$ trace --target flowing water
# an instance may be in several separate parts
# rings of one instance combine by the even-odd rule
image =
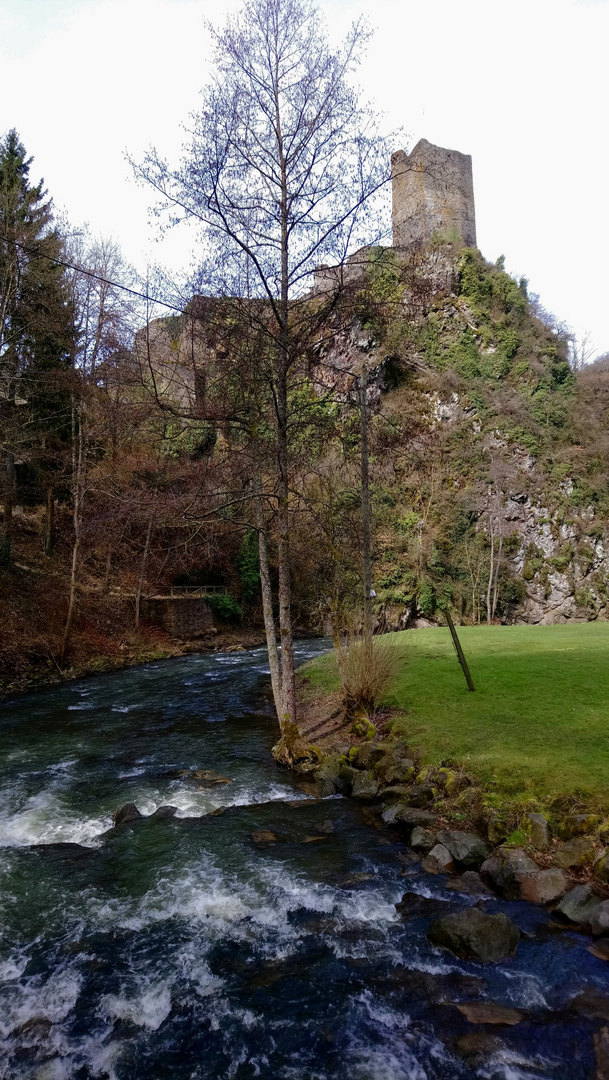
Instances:
[[[299,779],[276,768],[269,754],[276,730],[266,704],[267,670],[264,651],[180,658],[31,694],[4,704],[0,724],[0,1076],[2,1080],[106,1077],[118,1080],[212,1080],[259,1077],[275,1080],[536,1080],[585,1080],[594,1074],[593,1036],[602,1020],[566,1008],[583,989],[609,994],[607,964],[588,953],[589,938],[554,929],[543,909],[491,900],[486,910],[505,910],[526,933],[515,958],[498,965],[467,964],[427,944],[427,918],[399,919],[394,905],[408,889],[464,906],[474,901],[445,891],[443,880],[425,875],[394,834],[375,828],[354,800],[310,798]],[[473,1026],[453,1004],[484,999],[524,1010],[525,1018],[514,1027]],[[164,803],[179,808],[174,819],[149,819],[111,829],[114,809],[131,800],[147,815]],[[233,782],[211,787],[176,773],[211,768]],[[278,843],[256,844],[252,832],[272,829]],[[298,649],[301,661],[324,648],[323,643],[308,642]]]

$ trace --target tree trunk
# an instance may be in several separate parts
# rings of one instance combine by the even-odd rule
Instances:
[[[85,466],[86,462],[85,447],[84,418],[82,406],[73,405],[72,412],[72,458],[73,480],[73,523],[74,537],[72,555],[68,610],[59,662],[63,664],[66,657],[75,614],[78,577],[78,565],[81,537],[83,504],[84,498]]]
[[[13,511],[15,503],[16,489],[15,456],[9,450],[6,454],[6,462],[5,473],[6,479],[4,501],[4,516],[2,530],[0,537],[0,565],[8,566],[11,562],[12,548],[12,531]]]
[[[498,551],[496,563],[492,605],[492,617],[494,618],[496,613],[498,594],[498,582],[502,549],[502,542],[503,538],[501,533],[499,539]]]
[[[367,372],[364,365],[360,375],[360,418],[361,498],[362,520],[362,557],[364,604],[364,639],[370,642],[372,638],[372,599],[371,595],[372,585],[371,550],[371,516],[369,482],[368,412],[367,393]]]
[[[135,629],[139,628],[140,618],[140,609],[141,597],[145,575],[150,543],[151,532],[152,528],[152,521],[149,521],[146,537],[145,546],[141,566],[135,600]]]
[[[52,557],[54,551],[56,538],[55,521],[55,499],[53,485],[48,483],[46,493],[46,513],[44,543],[44,554],[48,557]]]
[[[488,582],[486,601],[487,613],[487,624],[491,625],[492,616],[491,609],[491,600],[492,588],[494,577],[494,557],[495,541],[493,520],[491,515],[489,523],[490,527],[491,550],[490,555],[490,564]]]
[[[286,409],[283,414],[284,422],[280,424],[279,437],[279,463],[277,523],[278,529],[279,623],[281,647],[282,699],[282,709],[280,717],[280,726],[296,724],[295,679],[294,674],[293,637],[291,617],[291,577],[289,535],[289,508],[288,465]]]
[[[262,496],[258,492],[255,503],[256,520],[258,531],[259,564],[264,622],[273,696],[276,711],[278,719],[281,723],[282,707],[282,682],[273,611],[272,592],[266,538]]]

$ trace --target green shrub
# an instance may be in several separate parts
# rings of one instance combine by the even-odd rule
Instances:
[[[234,597],[230,594],[212,594],[206,597],[206,601],[214,614],[223,621],[230,622],[237,622],[241,620],[243,615],[242,608]]]

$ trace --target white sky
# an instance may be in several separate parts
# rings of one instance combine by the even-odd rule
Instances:
[[[333,38],[340,41],[354,18],[364,13],[375,32],[359,77],[364,94],[384,115],[388,131],[402,126],[411,145],[420,138],[473,155],[478,241],[483,254],[494,261],[503,252],[509,272],[526,276],[544,304],[580,335],[590,330],[597,354],[609,350],[608,94],[609,0],[442,0],[320,0]],[[203,19],[222,20],[227,0],[0,0],[0,135],[15,126],[33,160],[32,179],[43,176],[56,205],[75,224],[88,222],[94,234],[110,235],[119,241],[127,259],[143,272],[147,262],[162,261],[178,270],[190,264],[190,240],[176,234],[158,244],[147,210],[152,197],[133,182],[125,151],[138,159],[151,144],[176,164],[184,136],[181,125],[195,107],[208,70],[209,42]]]

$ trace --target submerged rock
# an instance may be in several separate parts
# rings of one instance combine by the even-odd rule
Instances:
[[[279,840],[276,834],[269,830],[259,830],[251,833],[252,840],[257,844],[266,844],[275,843]]]
[[[121,808],[115,812],[114,819],[114,825],[117,826],[137,820],[141,820],[143,816],[134,803],[131,802],[126,804]]]
[[[438,833],[438,842],[448,849],[454,859],[466,866],[478,866],[486,860],[491,853],[491,847],[477,834],[456,830],[444,830]]]
[[[515,954],[520,938],[520,931],[504,913],[489,915],[474,907],[444,917],[430,927],[427,935],[432,944],[446,948],[461,958],[477,960],[484,962],[497,962]]]
[[[483,1032],[471,1032],[459,1037],[455,1043],[455,1052],[471,1069],[476,1069],[491,1057],[504,1049],[504,1045],[496,1036]]]
[[[398,913],[402,919],[419,918],[424,918],[448,913],[451,909],[450,902],[437,897],[428,897],[412,891],[405,892],[401,900],[395,906]]]
[[[446,888],[460,893],[466,895],[480,897],[488,897],[492,895],[477,872],[471,870],[446,883]]]
[[[485,1024],[516,1025],[524,1019],[526,1014],[517,1009],[489,1002],[470,1002],[457,1004],[457,1007],[470,1023],[479,1024]]]

